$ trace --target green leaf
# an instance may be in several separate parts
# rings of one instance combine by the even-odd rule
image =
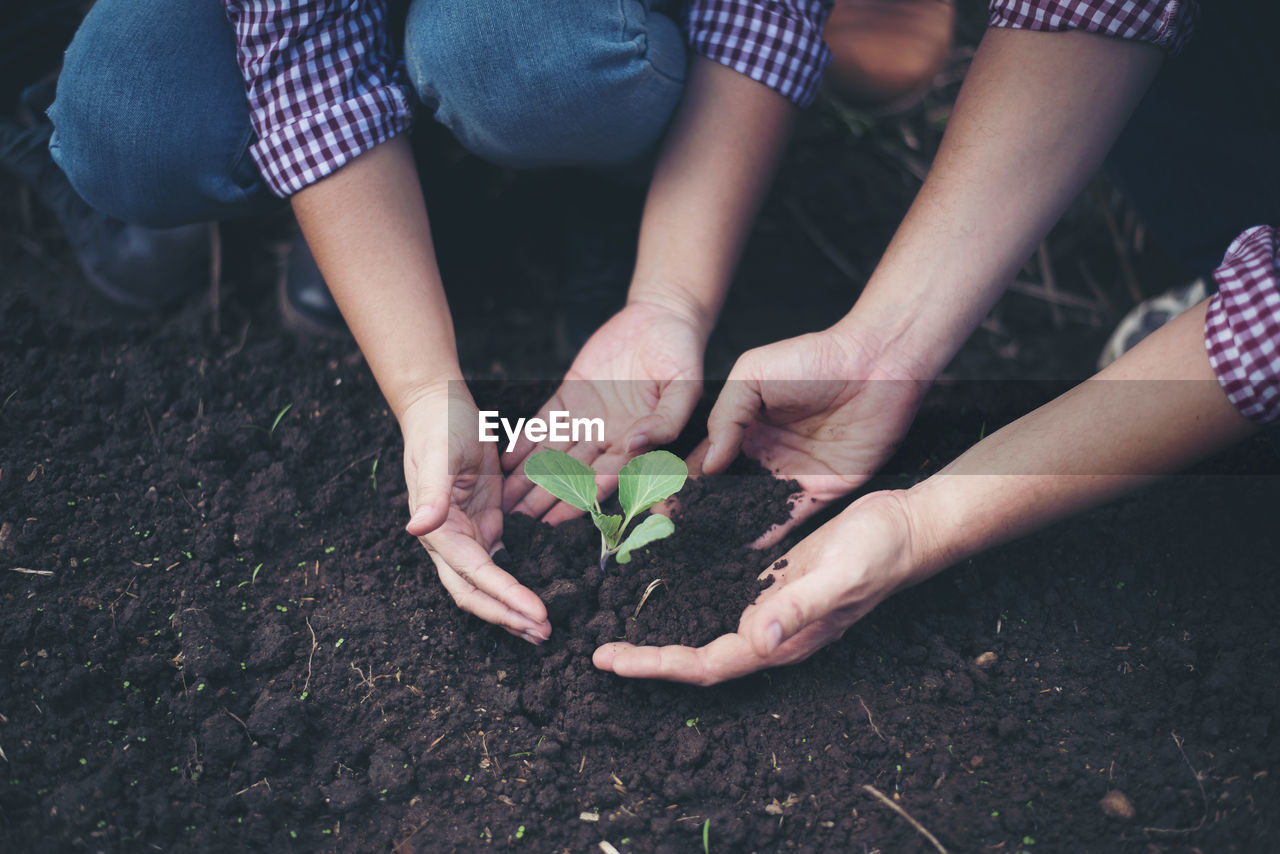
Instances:
[[[608,515],[591,513],[591,517],[594,523],[610,547],[616,546],[619,532],[624,518],[620,515]]]
[[[657,514],[653,514],[644,519],[630,534],[619,548],[616,558],[619,564],[627,564],[630,560],[630,552],[657,540],[670,536],[675,530],[674,524],[668,517]]]
[[[632,518],[679,491],[683,486],[688,474],[687,466],[680,458],[667,451],[652,451],[635,457],[620,470],[618,489],[619,501],[628,518]]]
[[[561,451],[550,450],[535,454],[527,459],[524,466],[525,474],[531,481],[556,497],[584,511],[595,510],[597,492],[594,472],[590,467]]]

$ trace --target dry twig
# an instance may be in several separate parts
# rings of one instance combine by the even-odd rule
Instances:
[[[301,697],[305,699],[308,695],[309,683],[312,673],[312,660],[315,652],[318,646],[315,633],[309,622],[309,617],[304,620],[311,635],[312,642],[308,657],[306,678],[304,682],[304,686],[301,693]]]
[[[1144,827],[1143,832],[1150,833],[1182,834],[1195,832],[1203,828],[1207,820],[1208,813],[1207,796],[1200,774],[1192,765],[1183,748],[1183,739],[1179,738],[1176,734],[1171,732],[1171,736],[1182,757],[1194,776],[1202,798],[1203,812],[1201,819],[1195,826],[1186,828],[1168,828]]]
[[[907,821],[913,828],[927,839],[940,854],[948,854],[947,850],[934,835],[900,806],[875,787],[869,784],[864,784],[862,788],[878,799]]]
[[[859,694],[858,699],[867,717],[871,729],[877,737],[879,737],[883,742],[887,740],[874,722],[871,711],[861,696]]]

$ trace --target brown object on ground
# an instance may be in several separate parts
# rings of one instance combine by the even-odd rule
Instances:
[[[993,652],[988,651],[979,655],[975,658],[974,663],[977,667],[985,669],[994,665],[998,660],[998,656]]]
[[[950,51],[955,14],[953,0],[837,0],[827,24],[824,38],[831,51],[832,61],[825,74],[825,84],[852,105],[882,114],[902,111],[915,104],[927,89],[931,79],[942,67]]]
[[[1101,798],[1100,803],[1102,810],[1107,816],[1125,821],[1132,821],[1136,816],[1136,810],[1130,799],[1120,790],[1111,790]]]

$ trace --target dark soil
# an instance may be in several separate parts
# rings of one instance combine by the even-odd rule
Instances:
[[[605,840],[620,851],[934,851],[923,836],[865,789],[871,785],[905,809],[952,852],[1167,851],[1264,852],[1280,849],[1280,663],[1274,616],[1280,609],[1277,460],[1264,442],[1251,443],[1193,474],[974,559],[890,601],[808,662],[710,689],[621,680],[591,667],[591,650],[609,639],[702,642],[732,627],[773,558],[742,547],[786,512],[788,485],[741,473],[687,486],[676,536],[653,545],[626,567],[595,568],[595,531],[583,520],[554,530],[518,517],[507,522],[504,563],[546,596],[556,632],[537,649],[458,611],[440,586],[421,547],[401,530],[407,514],[397,429],[353,344],[296,340],[281,332],[270,298],[271,257],[257,224],[227,229],[227,275],[216,333],[203,298],[158,321],[114,317],[84,292],[49,222],[22,223],[15,208],[3,210],[0,373],[0,851],[589,851]],[[916,186],[884,158],[885,129],[852,145],[828,111],[806,125],[757,233],[709,361],[721,375],[742,348],[828,323],[852,298],[851,283],[812,242],[814,221],[831,234],[855,234],[852,262],[868,269]],[[487,190],[432,198],[468,369],[477,377],[556,376],[547,285],[530,272],[556,229],[537,210],[553,177],[516,180],[468,161],[446,160],[454,182]],[[1044,304],[1011,296],[952,369],[953,376],[1081,377],[1099,341],[1105,321],[1068,309],[1065,326]],[[961,386],[939,390],[878,486],[917,480],[1051,390],[1002,384],[1003,405]],[[1105,815],[1099,800],[1114,790],[1128,796],[1132,818]],[[1082,225],[1061,241],[1110,247]]]

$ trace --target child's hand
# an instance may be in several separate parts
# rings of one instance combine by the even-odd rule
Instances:
[[[763,548],[779,541],[789,529],[864,483],[889,457],[910,424],[928,383],[911,378],[918,374],[890,361],[874,338],[833,329],[789,339],[749,351],[738,359],[709,417],[707,444],[697,450],[703,473],[714,474],[727,468],[739,451],[755,459],[777,477],[797,480],[802,491],[788,522],[765,533],[755,544]]]
[[[626,677],[663,679],[709,686],[763,669],[802,661],[840,636],[888,596],[930,575],[935,562],[925,560],[926,551],[913,535],[919,528],[910,518],[911,508],[900,492],[878,492],[863,497],[790,550],[778,564],[762,573],[762,577],[772,574],[777,580],[744,612],[736,632],[719,637],[703,647],[638,647],[625,643],[609,643],[595,650],[594,666]]]
[[[551,630],[545,607],[536,595],[491,561],[491,554],[500,547],[503,519],[501,506],[502,478],[495,446],[477,442],[475,427],[479,418],[476,406],[460,382],[423,395],[408,408],[401,420],[405,442],[405,473],[412,515],[406,530],[419,538],[431,557],[442,582],[460,608],[536,644],[548,638]]]
[[[534,452],[551,448],[564,451],[597,471],[597,486],[602,498],[615,491],[618,472],[631,457],[674,440],[686,424],[701,393],[706,333],[695,321],[675,311],[649,303],[632,303],[615,315],[588,340],[567,373],[564,382],[538,414],[545,419],[550,411],[568,411],[571,418],[601,418],[604,424],[604,442],[532,443],[522,437],[512,452],[502,456],[502,468],[510,474],[503,490],[503,507],[509,512],[522,512],[556,525],[583,512],[557,500],[544,490],[535,490],[523,473],[522,464]]]

